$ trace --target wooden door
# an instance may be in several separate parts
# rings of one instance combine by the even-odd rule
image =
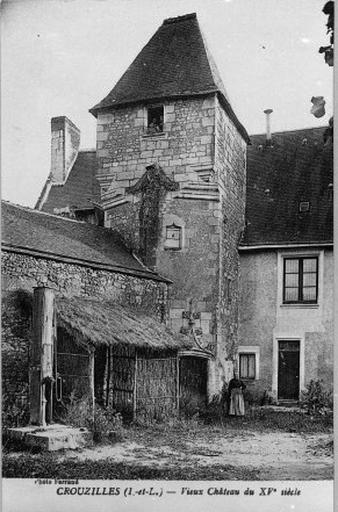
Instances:
[[[108,405],[118,412],[122,413],[125,420],[129,421],[133,419],[134,415],[135,375],[135,369],[136,359],[135,350],[132,346],[125,345],[114,348],[111,354],[111,359],[109,371],[109,392]]]
[[[279,341],[278,352],[278,399],[283,400],[298,400],[299,398],[299,341]]]

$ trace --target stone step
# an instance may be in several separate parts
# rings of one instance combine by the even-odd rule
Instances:
[[[63,449],[75,449],[91,445],[93,442],[93,437],[91,432],[85,428],[77,428],[60,424],[52,424],[45,427],[41,427],[29,425],[30,426],[8,429],[8,435],[11,439],[21,441],[28,447],[36,447],[46,451],[55,451]]]

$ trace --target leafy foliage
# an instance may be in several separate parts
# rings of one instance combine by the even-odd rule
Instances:
[[[150,266],[154,265],[155,261],[154,253],[160,234],[160,205],[167,191],[172,190],[176,190],[178,187],[177,183],[167,177],[161,167],[157,163],[147,167],[147,171],[139,181],[138,183],[128,189],[130,193],[141,193],[141,203],[139,212],[140,230],[140,255],[144,263]]]
[[[307,386],[306,390],[302,392],[301,403],[301,407],[305,409],[307,413],[315,415],[329,413],[327,412],[332,412],[333,406],[333,400],[331,391],[326,391],[323,386],[322,381],[318,380],[311,380]]]
[[[65,414],[63,415],[62,420],[65,424],[74,426],[75,427],[83,427],[87,428],[93,432],[94,441],[98,442],[109,441],[109,442],[121,440],[123,437],[123,424],[121,414],[112,409],[106,409],[98,405],[95,405],[95,410],[93,415],[91,405],[88,399],[85,398],[78,400],[73,397],[71,397],[70,403],[67,405]]]
[[[31,297],[29,293],[24,290],[18,290],[4,294],[2,302],[3,307],[2,312],[2,345],[1,349],[2,357],[2,419],[4,427],[15,427],[23,425],[27,423],[29,415],[28,408],[28,388],[29,346],[31,334]]]
[[[324,53],[324,57],[325,61],[329,66],[333,66],[334,60],[334,1],[330,1],[326,2],[323,8],[323,13],[328,16],[328,20],[326,25],[327,27],[327,34],[329,34],[329,40],[330,44],[326,46],[319,47],[319,53]]]

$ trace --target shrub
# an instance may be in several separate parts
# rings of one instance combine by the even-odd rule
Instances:
[[[22,426],[27,424],[29,419],[29,409],[27,397],[28,391],[24,386],[22,390],[22,394],[18,394],[10,395],[4,391],[2,394],[2,425],[4,429],[12,427],[17,427]],[[26,387],[28,388],[28,384]]]
[[[66,424],[81,428],[82,427],[87,428],[93,432],[93,438],[95,442],[101,442],[105,441],[116,442],[123,438],[123,423],[121,414],[110,408],[105,408],[96,404],[95,407],[94,414],[92,414],[92,407],[88,398],[78,399],[71,398],[69,403],[66,407],[66,411],[61,420]]]
[[[319,414],[324,414],[332,412],[333,406],[333,399],[332,392],[324,390],[323,384],[321,380],[311,380],[307,386],[306,390],[302,391],[300,406],[306,410],[308,414],[318,415]]]
[[[199,395],[193,393],[188,391],[181,395],[180,400],[180,413],[182,417],[189,418],[199,416],[205,414],[206,408],[205,404]]]

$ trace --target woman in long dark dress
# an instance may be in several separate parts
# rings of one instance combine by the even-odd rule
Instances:
[[[234,372],[234,378],[230,380],[228,390],[230,398],[229,415],[240,416],[245,416],[245,410],[243,392],[246,387],[244,383],[239,379],[237,372]]]

